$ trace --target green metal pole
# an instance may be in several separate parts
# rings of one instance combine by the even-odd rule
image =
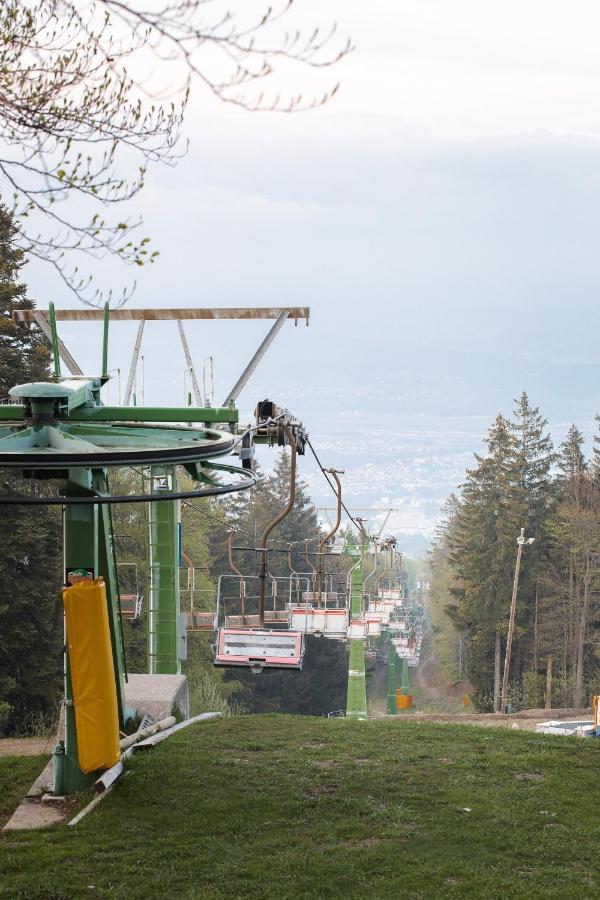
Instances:
[[[387,710],[388,714],[395,715],[397,712],[396,691],[397,685],[397,654],[390,635],[388,638],[388,656],[387,701]]]
[[[52,350],[54,366],[54,374],[57,378],[61,376],[59,346],[55,312],[54,304],[50,301],[48,312],[51,335]]]
[[[108,303],[105,303],[104,307],[103,322],[103,333],[102,356],[102,378],[108,378],[108,344],[109,322],[110,308]]]
[[[364,639],[351,639],[350,644],[346,715],[348,718],[367,719],[367,706],[365,668],[365,658],[364,653],[365,643]],[[362,614],[362,561],[360,566],[353,570],[351,576],[351,612],[352,618],[360,618]]]
[[[112,531],[108,505],[88,504],[65,506],[63,515],[65,584],[72,583],[73,577],[94,579],[100,577],[104,579],[106,588],[109,626],[115,673],[115,679],[120,727],[124,727],[125,709],[124,682],[125,663],[118,605],[119,601],[112,541]],[[81,790],[93,781],[93,775],[83,773],[79,767],[75,712],[73,702],[69,654],[65,651],[65,755],[61,763],[61,776],[54,787],[62,793],[71,794]],[[85,480],[88,487],[98,493],[105,493],[107,489],[106,470],[88,470]],[[81,473],[73,472],[71,484],[75,490],[81,481]],[[65,632],[65,646],[69,646],[67,636]]]
[[[98,513],[98,574],[104,578],[107,598],[109,627],[115,674],[115,678],[120,728],[124,728],[126,715],[124,683],[127,675],[118,581],[111,514],[111,507],[107,505],[100,505]],[[105,472],[102,479],[106,492],[109,492]]]
[[[410,675],[409,670],[408,661],[405,657],[402,661],[401,680],[401,690],[403,695],[407,695],[410,694]]]
[[[178,502],[161,501],[150,504],[150,594],[149,617],[149,670],[151,674],[181,674],[181,626],[179,572],[179,541]],[[177,490],[177,480],[174,466],[151,467],[151,480],[153,492],[163,491],[172,493]]]

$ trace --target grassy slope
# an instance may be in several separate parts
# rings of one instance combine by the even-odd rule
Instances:
[[[134,757],[132,771],[109,798],[76,829],[59,828],[42,834],[3,835],[0,841],[0,894],[11,898],[120,897],[348,897],[377,898],[455,896],[591,897],[600,891],[597,858],[600,830],[595,805],[600,746],[592,741],[552,738],[500,730],[381,721],[361,722],[254,715],[191,727],[147,755]],[[0,771],[5,772],[15,761],[1,760]]]

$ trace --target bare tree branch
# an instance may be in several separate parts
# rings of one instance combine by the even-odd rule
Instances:
[[[142,266],[158,257],[148,247],[149,239],[133,237],[140,220],[114,220],[104,211],[134,198],[143,187],[149,163],[175,164],[185,150],[180,134],[191,88],[196,81],[221,101],[251,111],[291,112],[313,109],[327,103],[337,91],[337,82],[315,95],[304,96],[302,92],[284,96],[272,87],[281,66],[316,70],[333,66],[353,49],[348,41],[336,47],[336,28],[281,32],[280,27],[296,5],[293,0],[265,8],[254,16],[226,7],[218,0],[147,0],[148,7],[140,0],[6,0],[0,6],[0,189],[18,224],[20,245],[28,254],[50,263],[80,300],[94,307],[107,299],[120,306],[132,295],[129,287],[117,299],[95,287],[89,275],[80,275],[75,255],[116,256],[128,264]],[[136,74],[150,58],[157,69],[151,78]],[[100,210],[90,215],[90,205]]]

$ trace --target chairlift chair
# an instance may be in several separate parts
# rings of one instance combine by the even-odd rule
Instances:
[[[119,597],[122,618],[126,620],[136,620],[140,618],[142,609],[142,603],[143,599],[141,595],[135,594],[120,594]]]
[[[132,621],[137,620],[141,617],[143,602],[143,597],[139,588],[139,584],[138,567],[136,563],[122,562],[124,563],[117,563],[117,568],[128,568],[134,570],[134,591],[130,593],[119,593],[119,600],[122,619]]]
[[[403,598],[403,594],[402,589],[396,588],[380,588],[380,596],[382,600],[395,601],[401,601]]]
[[[292,669],[302,669],[304,645],[303,633],[296,631],[279,631],[248,628],[235,628],[227,627],[218,629],[214,660],[215,666],[228,666],[249,667],[253,672],[258,674],[265,668]]]
[[[211,610],[198,610],[195,606],[195,601],[198,594],[204,595],[209,594],[211,601],[214,596],[214,589],[196,589],[196,572],[202,567],[195,567],[189,557],[182,550],[182,558],[188,564],[180,568],[180,573],[185,572],[187,579],[185,585],[179,589],[183,597],[188,596],[188,609],[181,614],[185,617],[185,625],[187,632],[212,632],[215,628],[215,612]]]
[[[291,606],[290,610],[291,622],[291,627],[303,631],[304,633],[336,639],[346,639],[348,631],[348,610],[344,608],[335,608],[315,607],[308,601],[298,606]]]
[[[187,632],[213,632],[215,629],[215,613],[210,611],[199,611],[193,610],[186,614],[187,616]]]
[[[366,635],[369,637],[376,637],[380,636],[382,627],[381,617],[370,615],[368,612],[365,617],[366,623]]]
[[[366,618],[362,618],[358,619],[350,619],[348,630],[348,639],[365,639],[367,636],[367,631],[368,627]]]
[[[282,442],[287,443],[291,449],[289,498],[286,506],[267,526],[261,538],[259,570],[258,583],[258,613],[247,611],[248,601],[245,590],[246,577],[234,566],[232,559],[232,531],[229,536],[229,562],[236,576],[221,576],[218,583],[217,604],[217,632],[214,650],[214,665],[219,666],[248,667],[255,673],[259,673],[265,668],[292,669],[301,670],[305,648],[304,632],[290,629],[290,615],[287,609],[277,609],[277,580],[269,575],[267,567],[268,538],[274,527],[286,517],[293,507],[296,487],[296,441],[288,424],[281,422]],[[227,580],[237,576],[240,582],[239,600],[240,606],[239,617],[226,614],[223,590]],[[273,607],[270,611],[266,608],[266,584],[270,584]],[[236,628],[233,621],[240,624]]]
[[[382,602],[375,600],[371,600],[368,605],[367,611],[367,615],[373,619],[377,618],[381,623],[381,627],[386,627],[389,625],[391,616],[391,611],[383,606]]]
[[[327,544],[329,554],[340,555],[345,552],[346,538],[342,535],[338,534]]]

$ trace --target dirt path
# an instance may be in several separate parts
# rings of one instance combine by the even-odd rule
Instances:
[[[440,675],[438,662],[433,645],[430,639],[425,639],[423,647],[424,653],[420,663],[415,672],[416,677],[416,681],[424,697],[430,700],[438,700],[442,696],[442,692],[439,687],[440,681]]]
[[[387,664],[378,664],[370,675],[367,684],[367,696],[369,716],[377,718],[386,714],[387,710]]]
[[[418,722],[444,724],[452,724],[475,725],[485,727],[502,727],[523,730],[535,731],[536,725],[541,722],[553,720],[592,719],[594,712],[590,709],[581,709],[525,710],[510,716],[495,714],[448,714],[404,713],[397,716],[382,716],[382,718],[393,718],[399,722]]]
[[[53,746],[55,741],[53,737],[44,739],[36,738],[14,738],[0,739],[0,756],[4,757],[9,756],[25,756],[48,755],[52,754]]]

